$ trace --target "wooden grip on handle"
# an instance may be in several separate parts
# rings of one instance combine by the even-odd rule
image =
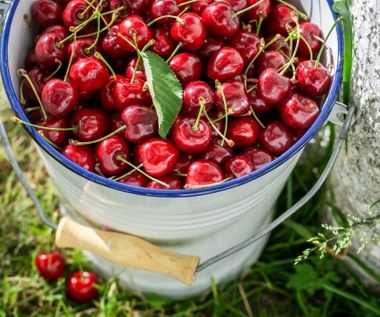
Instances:
[[[183,255],[160,248],[146,241],[136,237],[122,233],[104,231],[81,225],[68,218],[65,217],[60,220],[56,234],[55,242],[58,247],[65,248],[77,248],[89,251],[105,258],[115,263],[126,267],[145,270],[160,273],[171,277],[181,281],[190,286],[195,281],[195,270],[199,262],[199,257],[195,256]]]

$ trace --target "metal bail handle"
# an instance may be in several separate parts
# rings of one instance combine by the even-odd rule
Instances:
[[[243,249],[266,235],[290,217],[309,200],[319,189],[326,179],[336,159],[349,130],[355,113],[355,107],[351,107],[348,111],[338,138],[334,146],[331,156],[320,177],[307,194],[289,209],[269,224],[261,229],[253,236],[233,247],[199,264],[199,257],[195,255],[185,255],[170,251],[156,246],[140,238],[119,232],[108,232],[81,225],[65,217],[61,219],[58,226],[49,220],[33,190],[29,185],[22,172],[16,160],[10,145],[3,122],[0,116],[0,138],[4,146],[5,151],[14,170],[21,183],[35,204],[40,219],[47,225],[56,230],[56,246],[62,247],[78,248],[92,252],[120,265],[133,268],[156,272],[172,277],[188,285],[192,284],[196,278],[196,274],[217,262]]]

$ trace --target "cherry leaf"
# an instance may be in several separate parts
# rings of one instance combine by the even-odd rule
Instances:
[[[183,89],[178,79],[172,70],[160,56],[150,51],[146,51],[141,53],[148,84],[149,91],[152,98],[153,104],[157,112],[159,128],[159,135],[165,139],[172,125],[182,106],[182,99]]]

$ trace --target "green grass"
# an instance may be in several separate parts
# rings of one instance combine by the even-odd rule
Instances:
[[[327,206],[333,206],[329,193],[328,185],[324,186],[317,195],[291,218],[274,231],[258,262],[241,274],[237,280],[224,287],[213,285],[209,291],[196,298],[180,301],[169,300],[155,296],[141,295],[133,295],[121,287],[117,279],[112,278],[101,281],[99,298],[91,304],[79,305],[67,298],[65,291],[65,279],[60,279],[57,283],[49,284],[37,275],[33,263],[36,253],[40,250],[53,250],[54,232],[42,224],[31,201],[16,178],[1,146],[0,147],[0,194],[0,316],[146,316],[173,316],[177,317],[204,316],[222,317],[231,316],[293,317],[300,316],[380,316],[380,303],[378,298],[368,292],[351,272],[344,261],[328,256],[319,260],[319,254],[311,255],[308,261],[294,266],[294,259],[309,246],[305,241],[320,231],[321,218]],[[45,209],[54,222],[59,218],[58,203],[54,188],[35,150],[23,128],[9,121],[12,113],[0,98],[0,115],[4,118],[14,152],[26,175]],[[311,146],[292,175],[278,202],[278,212],[283,211],[306,192],[314,183],[326,161],[331,148],[327,147],[325,151],[320,151],[319,147]],[[79,250],[68,250],[63,250],[68,265],[67,272],[82,268],[93,269]]]

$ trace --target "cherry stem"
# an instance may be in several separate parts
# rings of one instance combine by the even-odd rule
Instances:
[[[132,47],[136,50],[134,51],[138,51],[138,46],[137,48],[133,42],[132,42],[126,37],[124,35],[120,33],[118,33],[117,36],[121,38],[125,41]]]
[[[201,1],[199,0],[191,0],[187,1],[176,5],[179,7],[187,6],[187,5],[195,3]]]
[[[167,57],[166,63],[169,63],[170,61],[181,48],[182,48],[183,44],[182,42],[179,42],[176,47],[168,58]]]
[[[264,0],[260,0],[260,1],[245,8],[232,14],[233,19],[234,18],[237,17],[242,14],[243,14],[252,9],[260,5]]]
[[[131,170],[120,176],[116,177],[110,177],[111,180],[118,181],[130,175],[137,170],[137,168],[139,168],[143,167],[143,164],[142,163],[137,166],[136,167],[136,168],[132,168]]]
[[[251,60],[247,66],[245,70],[244,75],[248,76],[247,75],[250,69],[253,65],[255,61],[262,52],[268,47],[276,41],[281,38],[281,34],[277,34],[267,43],[264,42],[264,39],[261,38],[260,40],[259,49],[255,55]]]
[[[225,123],[224,127],[223,136],[221,143],[222,147],[224,143],[224,140],[226,137],[228,126],[228,118],[229,114],[227,104],[226,98],[221,84],[218,80],[215,80],[215,85],[218,90],[219,90],[221,95],[224,108],[225,119]]]
[[[217,134],[221,137],[222,141],[226,142],[228,146],[233,147],[234,145],[234,141],[229,139],[224,135],[222,134],[218,128],[217,128],[213,122],[213,121],[209,116],[205,108],[203,108],[203,112],[207,120],[210,124],[211,126]],[[224,143],[221,143],[222,147]]]
[[[102,61],[107,67],[110,71],[112,76],[113,76],[115,81],[117,78],[115,71],[113,69],[107,60],[102,56],[100,52],[95,52],[94,55],[94,57]]]
[[[327,41],[330,36],[338,23],[340,23],[343,19],[343,17],[341,16],[334,21],[334,23],[330,29],[323,42],[320,48],[316,58],[314,67],[317,68],[322,55],[322,53],[325,47],[326,47]]]
[[[76,42],[76,32],[74,32],[73,35],[74,37],[72,50],[70,56],[66,70],[63,81],[67,81],[67,79],[69,75],[69,71],[73,62],[75,52]]]
[[[303,20],[308,20],[308,15],[301,11],[297,8],[291,4],[283,0],[276,0],[279,2],[285,5],[286,6],[287,6],[297,13]]]
[[[158,183],[167,188],[171,188],[169,187],[171,186],[166,183],[155,178],[148,174],[137,166],[131,163],[122,156],[117,154],[116,159],[122,162],[127,164],[128,165],[133,168],[133,169],[138,171],[149,179],[154,181]]]
[[[223,180],[218,182],[216,182],[209,184],[201,185],[197,185],[185,184],[184,187],[186,189],[197,189],[201,188],[208,187],[216,185],[221,184],[231,179],[231,177],[228,177]]]
[[[35,87],[26,70],[24,69],[19,69],[17,72],[17,73],[20,77],[24,77],[28,82],[40,106],[40,108],[42,112],[44,120],[47,120],[47,114],[43,106],[42,101]]]
[[[95,140],[87,141],[80,141],[73,139],[69,139],[68,142],[73,145],[77,146],[86,145],[90,145],[101,142],[102,141],[126,129],[126,127],[128,126],[124,125],[122,126],[110,133],[102,137]]]
[[[179,17],[175,15],[163,15],[161,16],[160,16],[152,20],[148,23],[147,24],[148,27],[152,27],[151,26],[158,21],[163,20],[161,19],[171,18],[176,19],[179,23],[183,24],[183,19],[182,19]]]
[[[309,59],[312,60],[313,58],[313,52],[311,47],[309,43],[304,36],[300,35],[300,37],[303,42],[306,46],[308,50],[309,54]]]
[[[259,35],[260,31],[264,18],[260,15],[259,21],[257,22],[256,31],[256,35]]]
[[[26,101],[23,90],[25,81],[25,79],[22,79],[19,87],[20,103],[22,105],[26,105]],[[39,106],[38,109],[40,109]]]
[[[193,131],[198,131],[199,126],[199,122],[202,114],[204,110],[206,102],[204,98],[204,97],[201,96],[199,99],[199,106],[200,106],[198,114],[195,122],[192,128]]]
[[[56,73],[60,70],[63,64],[62,61],[56,58],[55,59],[55,63],[59,64],[58,65],[56,69],[46,78],[47,81],[53,78]]]
[[[265,126],[258,117],[252,107],[251,105],[250,107],[250,112],[254,118],[264,130]]]
[[[258,85],[256,84],[254,85],[252,85],[248,90],[247,88],[247,93],[249,93],[256,89]]]
[[[38,134],[43,138],[44,138],[45,141],[58,150],[61,151],[62,149],[54,143],[48,138],[45,135],[42,130],[38,130]]]
[[[292,20],[296,23],[296,29],[297,33],[296,40],[296,44],[291,56],[289,59],[289,61],[279,70],[278,70],[280,75],[286,74],[285,73],[294,62],[295,61],[297,52],[299,47],[300,39],[300,28],[298,20],[298,13],[294,11],[294,12],[291,13]]]
[[[39,125],[34,124],[23,120],[17,117],[13,116],[11,119],[13,122],[18,123],[20,123],[29,126],[39,129],[43,130],[62,131],[72,131],[76,129],[75,127],[60,128],[58,127],[47,127]]]

